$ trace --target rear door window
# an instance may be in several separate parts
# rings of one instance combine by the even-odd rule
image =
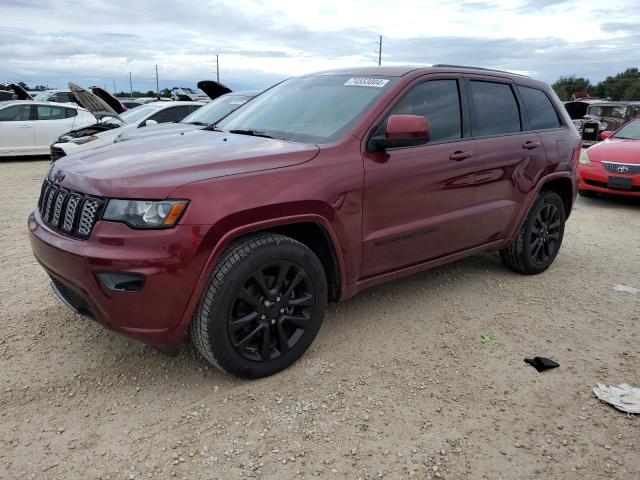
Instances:
[[[63,107],[51,106],[37,105],[37,120],[55,120],[67,118],[66,111],[67,109]]]
[[[528,87],[518,86],[529,123],[529,128],[533,130],[559,128],[561,124],[556,111],[551,102],[545,93],[537,89]]]
[[[431,129],[431,142],[439,142],[460,139],[462,135],[461,109],[458,82],[454,79],[443,79],[427,81],[416,86],[395,105],[389,115],[417,115],[426,117],[430,123]],[[386,128],[386,120],[377,131],[375,135],[384,135]]]
[[[15,106],[10,106],[4,109],[0,110],[0,121],[26,121],[31,120],[31,105],[13,105]]]
[[[493,82],[470,80],[470,87],[471,107],[473,112],[472,119],[472,130],[474,136],[494,136],[518,132],[522,131],[519,107],[513,91],[509,84]]]

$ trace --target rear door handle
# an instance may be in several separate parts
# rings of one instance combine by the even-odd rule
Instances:
[[[529,150],[534,149],[540,146],[541,144],[541,142],[537,141],[526,141],[522,146],[522,148]]]
[[[451,153],[449,157],[452,160],[461,161],[469,158],[473,156],[471,152],[460,151],[456,151],[452,153]]]
[[[31,125],[20,125],[19,128],[31,128]]]

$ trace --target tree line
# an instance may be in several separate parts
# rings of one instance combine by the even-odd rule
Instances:
[[[587,92],[590,96],[605,99],[609,99],[614,101],[625,100],[640,100],[640,71],[636,68],[628,68],[624,72],[616,74],[615,76],[607,76],[606,79],[594,85],[588,79],[574,75],[562,76],[551,86],[563,101],[571,100],[572,96],[575,92]]]

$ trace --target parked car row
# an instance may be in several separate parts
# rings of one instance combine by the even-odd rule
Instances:
[[[525,275],[546,271],[558,253],[577,192],[580,139],[568,115],[549,86],[518,74],[438,64],[430,68],[386,67],[339,70],[289,79],[248,100],[253,94],[225,96],[193,112],[182,124],[136,128],[119,125],[118,143],[74,154],[55,162],[43,183],[38,205],[27,221],[34,254],[51,278],[53,290],[65,305],[115,331],[163,348],[174,348],[190,337],[204,359],[232,374],[252,378],[273,374],[294,363],[311,344],[321,325],[327,301],[345,300],[369,286],[483,251],[498,251],[506,266]],[[123,121],[145,106],[118,116]],[[156,128],[161,136],[142,135]]]
[[[128,128],[136,128],[170,122],[177,122],[205,104],[201,95],[196,95],[199,101],[186,101],[155,102],[144,106],[140,102],[121,101],[100,87],[92,87],[91,92],[69,82],[69,90],[43,91],[34,98],[19,85],[14,83],[0,84],[0,156],[40,155],[51,153],[53,161],[69,153],[112,143],[117,136]],[[200,81],[197,86],[212,100],[231,91],[228,87],[213,81]]]
[[[630,120],[640,117],[640,101],[604,101],[597,99],[587,98],[564,103],[566,109],[573,121],[582,138],[584,147],[587,148],[601,140],[601,133],[607,131],[615,131]]]

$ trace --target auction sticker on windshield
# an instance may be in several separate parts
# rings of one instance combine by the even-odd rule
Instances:
[[[380,88],[384,87],[389,81],[388,79],[372,78],[351,78],[345,82],[344,85],[348,86],[369,87]]]

